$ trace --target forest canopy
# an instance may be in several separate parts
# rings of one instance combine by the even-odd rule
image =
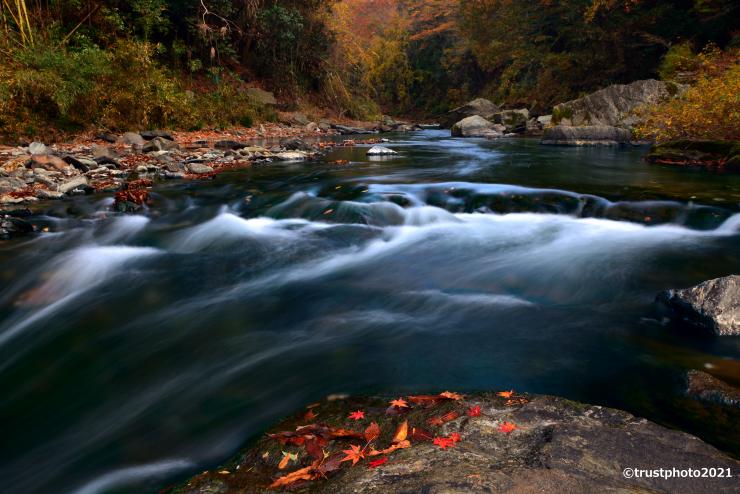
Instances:
[[[0,43],[0,133],[27,133],[46,123],[74,128],[90,123],[111,128],[166,125],[195,128],[206,125],[248,124],[255,118],[270,118],[270,113],[244,96],[244,87],[254,84],[277,93],[283,101],[329,108],[348,118],[374,118],[382,113],[435,116],[472,97],[484,96],[503,104],[524,106],[545,113],[552,105],[611,84],[653,77],[682,77],[675,62],[693,58],[709,45],[737,53],[739,4],[731,0],[535,0],[526,2],[507,0],[143,0],[126,2],[115,0],[2,0],[2,28],[5,35]]]

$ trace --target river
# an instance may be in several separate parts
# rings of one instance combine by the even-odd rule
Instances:
[[[532,140],[450,140],[448,132],[431,131],[389,136],[397,157],[369,160],[363,147],[336,149],[328,159],[352,159],[352,164],[302,163],[267,164],[223,173],[211,181],[164,182],[153,189],[153,206],[138,216],[112,214],[111,199],[90,195],[52,204],[32,221],[49,232],[0,244],[0,421],[0,475],[3,493],[149,493],[219,463],[283,416],[331,393],[386,394],[503,389],[550,394],[619,408],[695,435],[739,457],[738,415],[684,398],[684,372],[699,367],[740,385],[740,338],[705,338],[672,329],[654,308],[657,292],[740,271],[740,176],[643,164],[644,148],[547,148]]]

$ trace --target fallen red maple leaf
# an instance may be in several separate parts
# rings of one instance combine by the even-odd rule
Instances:
[[[358,411],[353,412],[347,417],[356,421],[366,418],[365,417],[365,413],[362,411],[358,410]]]
[[[481,415],[481,407],[479,406],[473,406],[466,411],[466,414],[471,417],[477,417]]]
[[[349,446],[352,449],[344,450],[343,451],[346,455],[346,457],[340,461],[342,462],[347,461],[352,461],[353,466],[362,459],[364,458],[364,451],[360,449],[360,446],[354,445]]]
[[[449,447],[451,448],[454,447],[455,442],[452,438],[448,437],[436,437],[433,442],[434,444],[439,446],[443,450]]]
[[[376,468],[388,462],[388,458],[387,457],[383,457],[376,460],[372,460],[369,464],[369,468]]]
[[[411,443],[407,439],[400,442],[392,445],[390,447],[380,451],[372,448],[368,455],[372,457],[372,456],[385,455],[389,454],[399,449],[405,449],[411,447]]]
[[[446,392],[440,393],[440,397],[445,398],[452,400],[459,401],[463,399],[463,395],[456,393],[448,391],[444,391]]]
[[[453,443],[456,443],[461,441],[461,437],[459,433],[455,432],[454,432],[449,435],[450,439],[452,439]]]
[[[513,423],[509,422],[505,422],[498,427],[499,431],[506,433],[510,433],[516,429],[517,429],[517,425]]]
[[[273,489],[289,485],[300,480],[313,480],[318,475],[315,473],[315,469],[319,464],[318,460],[311,465],[288,474],[275,480],[269,487]]]
[[[312,411],[314,410],[310,409],[309,409],[304,416],[304,420],[308,422],[316,418],[317,416],[317,414]]]
[[[390,403],[391,406],[398,408],[409,408],[409,407],[408,403],[404,400],[400,398],[396,400],[392,400]]]

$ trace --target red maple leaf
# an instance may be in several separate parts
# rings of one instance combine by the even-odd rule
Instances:
[[[471,417],[477,417],[481,415],[481,407],[479,406],[473,406],[466,411],[466,414]]]
[[[369,442],[371,442],[379,437],[381,432],[379,425],[375,422],[372,422],[366,429],[364,433],[365,439]]]
[[[352,461],[353,466],[363,458],[364,458],[364,451],[360,449],[360,446],[354,445],[349,446],[352,449],[344,450],[343,451],[346,455],[346,457],[340,461],[342,462],[347,461]]]
[[[455,442],[452,438],[448,437],[436,437],[433,442],[434,444],[439,446],[443,450],[449,447],[451,448],[454,447]]]
[[[396,400],[392,400],[390,403],[391,406],[398,408],[409,408],[409,406],[407,402],[401,398],[400,398]]]
[[[362,411],[358,410],[358,411],[353,412],[347,417],[356,421],[366,418],[365,417],[365,413]]]
[[[369,468],[376,468],[388,462],[388,458],[387,457],[383,457],[376,460],[371,461],[369,464]]]
[[[455,432],[454,432],[449,436],[453,443],[456,443],[460,441],[461,441],[461,437],[459,433]]]
[[[499,431],[506,433],[510,433],[516,429],[517,429],[517,425],[513,423],[509,422],[505,422],[498,427]]]

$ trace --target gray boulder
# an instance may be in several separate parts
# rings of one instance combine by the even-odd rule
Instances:
[[[86,186],[88,182],[85,177],[77,177],[72,179],[57,186],[57,191],[64,194],[67,194],[80,187]]]
[[[207,165],[201,163],[197,163],[193,162],[195,163],[190,163],[186,164],[187,172],[194,174],[205,174],[213,172],[213,168]]]
[[[480,116],[475,115],[463,119],[452,126],[451,133],[452,137],[500,137],[501,133],[494,129],[496,124]]]
[[[740,335],[740,275],[732,275],[707,281],[693,287],[679,290],[668,290],[658,295],[658,301],[667,306],[681,322],[686,322],[719,336]]]
[[[514,110],[505,110],[493,115],[493,122],[506,126],[506,132],[522,132],[526,130],[529,117],[529,111],[526,109],[518,109]]]
[[[32,155],[45,155],[50,154],[51,150],[44,144],[40,142],[32,142],[28,147],[29,153]]]
[[[489,100],[484,98],[477,98],[467,103],[448,112],[443,121],[441,126],[448,128],[452,127],[454,124],[467,117],[474,116],[480,116],[489,120],[493,118],[494,114],[499,113],[502,109]]]
[[[545,130],[541,143],[547,145],[573,145],[577,146],[586,145],[611,145],[628,144],[631,140],[631,133],[629,130],[611,126],[590,126],[574,127],[559,125]]]
[[[127,145],[136,146],[144,146],[146,140],[140,134],[133,132],[126,132],[122,137],[122,142]]]
[[[553,121],[557,124],[568,122],[573,126],[592,125],[630,127],[638,121],[632,114],[639,106],[660,102],[675,96],[684,90],[684,86],[670,82],[666,82],[649,79],[626,84],[612,85],[581,98],[557,105],[553,110]]]

